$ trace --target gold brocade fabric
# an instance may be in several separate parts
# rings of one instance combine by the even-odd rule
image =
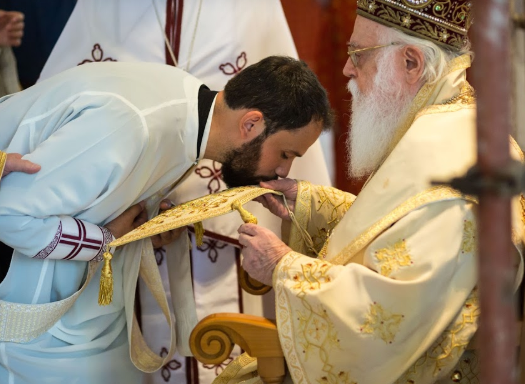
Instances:
[[[0,151],[0,180],[1,180],[5,166],[7,157],[7,153]]]
[[[108,245],[115,247],[171,230],[177,228],[203,221],[203,220],[215,217],[231,212],[246,203],[261,195],[269,193],[283,195],[279,192],[254,186],[244,186],[230,189],[193,200],[179,205],[165,211],[134,230],[119,238]]]
[[[80,289],[74,294],[65,299],[47,304],[25,304],[5,302],[0,300],[0,341],[7,342],[26,343],[31,341],[50,329],[72,306],[80,295],[88,285],[96,271],[99,264],[98,262],[89,262],[88,272],[84,283]]]
[[[442,186],[438,186],[426,190],[404,202],[369,228],[363,233],[352,241],[337,255],[329,260],[333,263],[345,265],[360,251],[370,243],[375,238],[394,223],[406,215],[410,212],[430,203],[450,199],[461,199],[472,202],[477,203],[477,200],[473,197],[465,195],[451,188]]]
[[[218,377],[214,380],[212,384],[264,384],[257,375],[257,359],[248,355],[247,353],[243,353],[231,362]]]

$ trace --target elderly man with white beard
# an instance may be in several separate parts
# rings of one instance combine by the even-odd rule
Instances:
[[[335,189],[287,179],[264,182],[260,186],[283,191],[293,214],[275,197],[266,195],[259,201],[283,220],[283,242],[266,229],[253,224],[243,224],[239,229],[245,269],[253,278],[273,286],[276,296],[277,328],[290,375],[294,383],[356,383],[363,384],[476,382],[478,358],[467,346],[476,331],[480,314],[477,291],[476,233],[475,200],[447,187],[431,187],[431,180],[447,180],[464,174],[475,162],[475,95],[466,78],[466,70],[471,64],[467,31],[471,22],[471,0],[358,0],[358,14],[348,46],[349,58],[342,72],[349,78],[348,89],[353,94],[351,132],[348,142],[350,177],[369,178],[357,197]],[[523,233],[519,203],[515,202],[513,224],[516,235]],[[512,154],[518,156],[522,153],[512,140]],[[255,363],[247,359],[238,359],[237,366]],[[522,280],[521,266],[516,273],[516,286]],[[223,376],[231,375],[232,370],[226,369]],[[521,256],[517,256],[517,265],[521,265]],[[515,235],[515,245],[522,242]]]

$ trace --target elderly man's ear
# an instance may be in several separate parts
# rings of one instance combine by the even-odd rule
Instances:
[[[407,83],[412,85],[416,84],[421,81],[424,70],[425,63],[424,56],[421,50],[418,49],[413,46],[408,45],[402,48],[403,62],[404,64],[405,76]]]

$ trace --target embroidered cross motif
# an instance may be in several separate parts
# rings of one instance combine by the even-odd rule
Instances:
[[[175,371],[181,368],[182,364],[178,361],[175,359],[173,359],[169,361],[161,368],[161,373],[162,377],[165,382],[169,382],[169,381],[171,377],[171,372],[169,371]],[[167,356],[168,352],[167,348],[163,347],[161,350],[160,356],[164,358],[165,357]]]
[[[385,276],[389,276],[395,271],[404,266],[409,266],[413,263],[410,256],[405,240],[404,239],[397,242],[392,246],[377,250],[375,253],[376,258],[380,267],[380,271],[381,275]]]
[[[64,259],[67,260],[73,259],[75,257],[85,248],[87,249],[100,250],[103,243],[101,240],[92,239],[87,237],[87,232],[84,223],[80,220],[74,219],[77,225],[78,229],[78,235],[74,235],[62,234],[62,235],[59,241],[60,244],[70,245],[74,248],[70,252]]]
[[[226,247],[228,245],[225,243],[217,241],[219,240],[208,239],[203,241],[203,245],[199,247],[196,247],[201,251],[206,252],[207,250],[208,254],[208,257],[212,263],[216,262],[219,255],[218,249],[222,249]]]
[[[91,52],[91,55],[92,59],[86,59],[79,63],[78,65],[80,65],[91,62],[103,62],[110,61],[114,62],[118,61],[110,57],[106,58],[104,58],[104,53],[99,43],[95,44]]]
[[[222,172],[221,168],[223,168],[221,164],[215,161],[213,161],[211,166],[202,166],[195,169],[195,173],[204,179],[210,179],[207,187],[210,194],[218,192],[221,188]]]
[[[392,343],[399,329],[400,325],[404,318],[404,315],[393,313],[385,309],[378,303],[375,302],[370,306],[370,310],[366,317],[365,323],[361,326],[360,331],[364,333],[371,334],[382,339],[386,343]]]
[[[224,63],[219,66],[219,69],[226,75],[234,75],[239,72],[245,67],[247,63],[247,59],[246,54],[247,53],[243,52],[237,57],[235,65],[229,62],[225,63]]]
[[[232,360],[233,362],[233,357],[231,356],[223,362],[222,363],[213,365],[209,364],[203,364],[203,367],[210,370],[215,370],[215,374],[218,376],[225,368]]]

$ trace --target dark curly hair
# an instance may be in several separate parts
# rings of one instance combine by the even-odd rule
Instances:
[[[333,113],[329,103],[327,93],[311,70],[305,62],[284,56],[270,56],[244,69],[231,79],[226,85],[224,91],[226,105],[232,109],[258,109],[263,115],[266,126],[263,137],[267,137],[281,130],[294,130],[305,126],[314,121],[322,123],[323,130],[330,130],[333,124]]]

